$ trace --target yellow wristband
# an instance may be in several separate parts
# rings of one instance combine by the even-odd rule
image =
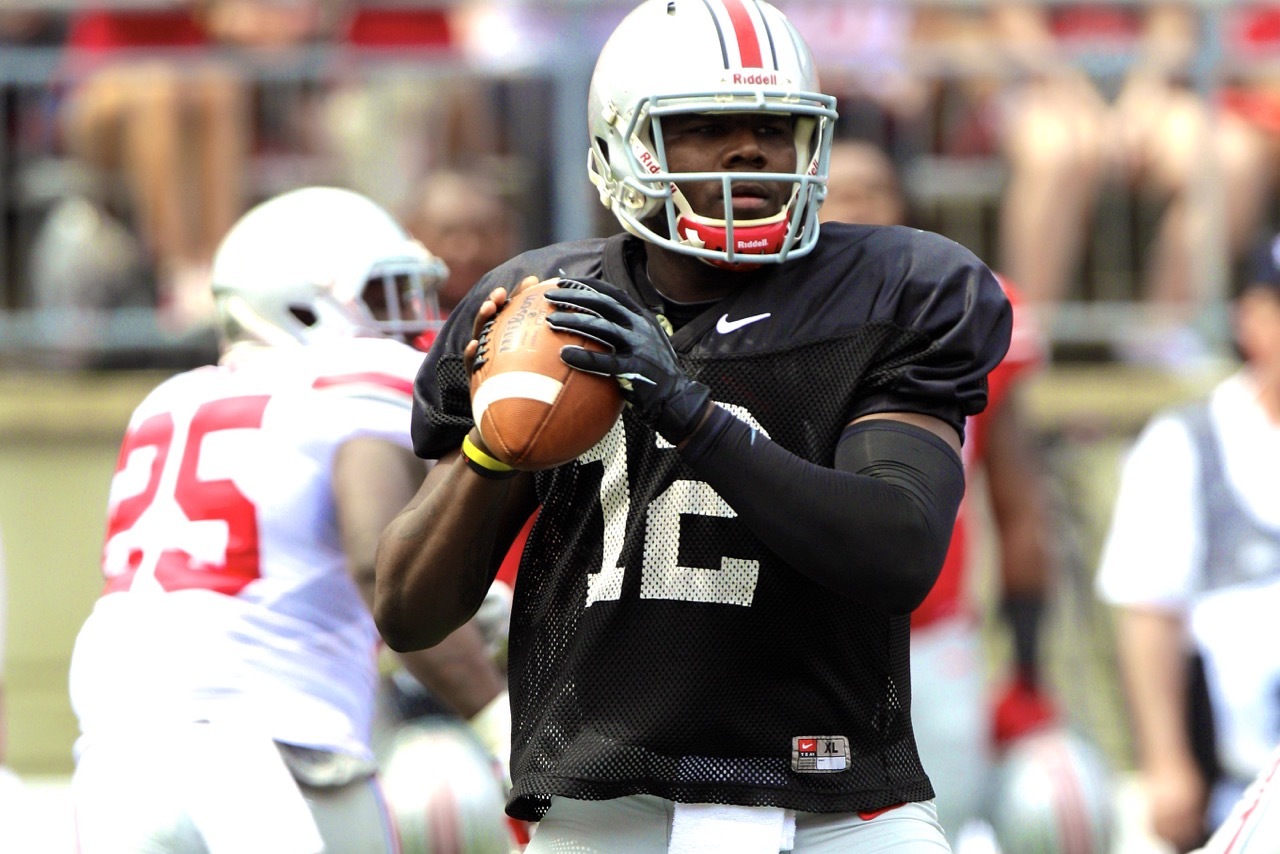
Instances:
[[[483,450],[473,442],[468,435],[464,436],[461,448],[462,453],[471,469],[484,477],[492,479],[503,479],[514,476],[518,473],[515,468],[495,458]]]

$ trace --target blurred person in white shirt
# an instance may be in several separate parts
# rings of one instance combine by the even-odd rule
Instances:
[[[1102,599],[1117,608],[1116,627],[1120,666],[1132,719],[1138,763],[1150,802],[1155,833],[1183,851],[1195,845],[1218,826],[1263,765],[1280,736],[1280,625],[1274,617],[1280,610],[1280,238],[1271,237],[1257,248],[1253,270],[1234,307],[1235,335],[1244,363],[1200,401],[1159,413],[1146,427],[1127,456],[1096,583]],[[1212,727],[1193,728],[1187,678],[1189,656],[1200,657]],[[1207,737],[1211,728],[1214,776],[1197,761],[1196,736]]]

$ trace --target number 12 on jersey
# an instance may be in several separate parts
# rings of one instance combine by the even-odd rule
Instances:
[[[722,555],[717,568],[686,566],[679,562],[682,517],[693,515],[734,520],[738,515],[710,485],[696,480],[675,480],[655,498],[641,517],[645,526],[641,567],[640,599],[658,599],[751,606],[759,576],[760,561],[746,556]],[[579,464],[600,463],[605,467],[600,481],[599,496],[604,524],[602,567],[588,576],[586,604],[620,599],[625,571],[622,554],[631,507],[625,421],[620,417],[603,440],[578,459]],[[768,435],[748,411],[734,404],[719,404],[764,435]],[[661,448],[672,449],[671,445],[655,433],[654,440]]]

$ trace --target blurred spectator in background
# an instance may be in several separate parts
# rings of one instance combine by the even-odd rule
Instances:
[[[449,268],[449,276],[438,295],[442,310],[449,312],[481,276],[518,253],[522,249],[520,216],[511,199],[491,177],[478,171],[446,170],[433,171],[419,186],[407,205],[404,220],[411,233],[418,239],[433,249]]]
[[[1280,738],[1276,717],[1280,676],[1280,468],[1280,239],[1270,238],[1258,248],[1252,272],[1234,306],[1234,331],[1244,364],[1202,401],[1158,414],[1142,432],[1123,465],[1121,481],[1096,583],[1101,598],[1116,608],[1116,638],[1121,672],[1131,715],[1138,762],[1150,801],[1154,831],[1184,852],[1219,825]],[[1192,655],[1201,658],[1211,720],[1200,723],[1193,713],[1187,663]],[[1197,743],[1209,739],[1211,762],[1199,761]]]
[[[67,92],[62,112],[65,151],[97,170],[109,199],[118,182],[156,279],[158,303],[169,323],[180,328],[210,319],[208,268],[215,245],[241,211],[249,116],[244,80],[206,50],[215,40],[193,2],[153,9],[118,9],[99,4],[75,11],[68,36]],[[151,55],[138,54],[142,49],[162,51]]]
[[[434,171],[472,164],[498,153],[501,138],[496,81],[446,66],[462,58],[457,22],[461,6],[392,4],[382,0],[350,0],[336,43],[361,53],[366,60],[383,54],[390,59],[411,55],[414,64],[400,71],[389,61],[378,75],[369,75],[354,65],[348,75],[341,66],[325,107],[325,133],[339,181],[397,211],[410,208],[417,186]]]
[[[896,2],[817,3],[793,0],[779,4],[811,47],[825,87],[838,97],[840,110],[838,125],[842,134],[875,140],[900,168],[913,157],[931,150],[928,113],[936,103],[938,83],[912,65],[914,48],[929,39],[934,12],[928,7]]]
[[[295,47],[331,35],[348,0],[194,0],[193,4],[210,34],[221,45],[247,47],[267,52]]]
[[[1280,110],[1273,90],[1235,86],[1225,111],[1192,88],[1193,61],[1202,59],[1198,16],[1217,13],[1180,4],[1013,3],[916,5],[879,2],[851,4],[793,2],[796,25],[811,41],[826,84],[840,96],[842,133],[876,140],[902,170],[919,155],[1001,160],[1007,168],[1007,181],[989,190],[1000,195],[998,266],[1018,284],[1047,334],[1054,329],[1056,305],[1074,294],[1100,194],[1104,187],[1121,187],[1141,205],[1158,209],[1137,292],[1118,296],[1146,303],[1149,322],[1133,330],[1135,340],[1120,342],[1125,357],[1162,364],[1192,361],[1205,354],[1205,345],[1187,328],[1209,294],[1218,247],[1226,267],[1239,258],[1260,221],[1275,158],[1261,129],[1280,137]],[[1251,22],[1228,27],[1227,52],[1252,43],[1256,57],[1279,42],[1280,24],[1250,7],[1225,13]],[[1117,71],[1116,58],[1131,52],[1138,58],[1129,72]],[[1079,299],[1095,298],[1095,283],[1084,280]]]
[[[301,43],[324,31],[323,0],[290,0],[281,4],[260,0],[189,0],[154,8],[117,8],[101,3],[77,9],[70,20],[66,73],[68,87],[61,115],[65,150],[98,171],[110,199],[117,183],[156,280],[157,301],[166,324],[179,329],[211,322],[208,270],[216,243],[248,205],[247,161],[254,136],[252,79],[217,49],[234,48],[267,51]]]
[[[984,802],[998,748],[1055,722],[1056,712],[1042,681],[1039,628],[1053,579],[1052,525],[1037,438],[1029,422],[1020,391],[1045,359],[1045,344],[1011,283],[998,276],[1015,310],[1010,351],[988,377],[988,408],[968,420],[962,453],[969,484],[977,483],[976,472],[985,472],[986,495],[995,524],[999,606],[1012,636],[1012,674],[996,696],[987,684],[987,669],[973,594],[973,575],[981,570],[972,537],[980,520],[975,503],[980,497],[971,487],[962,503],[944,565],[931,592],[912,615],[911,663],[913,695],[912,721],[923,762],[936,791],[939,819],[954,849],[962,852],[966,835],[983,816]],[[821,219],[879,225],[906,225],[908,206],[891,159],[877,144],[862,140],[837,141],[831,152],[827,197],[820,212]]]
[[[881,144],[863,139],[839,139],[833,145],[829,167],[826,198],[820,211],[820,220],[881,225],[906,225],[909,219],[908,204],[895,165]]]
[[[1198,11],[1183,4],[1161,3],[1131,7],[1073,4],[1058,7],[1019,3],[997,3],[992,7],[993,35],[1023,75],[1001,100],[1000,136],[1010,172],[1001,214],[1001,266],[1021,287],[1046,326],[1053,324],[1053,308],[1067,295],[1078,269],[1100,186],[1110,181],[1155,200],[1163,206],[1144,270],[1143,298],[1151,310],[1148,329],[1134,329],[1139,339],[1124,345],[1137,360],[1175,366],[1203,354],[1203,346],[1187,329],[1210,294],[1204,293],[1205,257],[1225,246],[1228,264],[1245,251],[1262,215],[1272,168],[1262,135],[1234,112],[1219,110],[1190,87],[1188,77],[1198,44]],[[1133,49],[1138,55],[1113,100],[1071,53],[1074,44]]]
[[[43,46],[62,45],[66,35],[65,13],[57,9],[42,8],[34,4],[26,7],[0,9],[0,44],[32,46]]]
[[[6,307],[32,306],[53,311],[152,304],[153,299],[135,239],[128,228],[90,199],[96,198],[94,178],[87,169],[60,161],[55,155],[59,137],[56,118],[59,93],[56,86],[37,88],[11,83],[0,89],[0,115],[7,119],[0,131],[0,199],[5,205],[2,238],[9,253],[0,262],[0,280],[11,284],[5,289]],[[68,9],[7,8],[0,11],[0,46],[37,49],[48,53],[47,62],[58,63],[67,34]],[[79,364],[82,354],[67,351],[61,364]],[[68,333],[71,324],[64,313],[58,318],[61,330]],[[67,349],[73,352],[76,333],[67,334]],[[22,227],[27,220],[38,224],[24,234]],[[28,244],[8,238],[30,235]]]

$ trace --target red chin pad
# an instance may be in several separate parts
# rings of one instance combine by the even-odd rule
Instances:
[[[734,255],[769,254],[779,251],[789,227],[789,218],[784,218],[779,221],[763,225],[734,227]],[[689,233],[693,232],[702,243],[704,248],[716,251],[727,251],[728,244],[726,227],[699,222],[683,215],[677,222],[678,233],[684,242],[689,242]],[[729,269],[742,270],[756,269],[760,265],[747,262],[710,261],[713,265]]]

